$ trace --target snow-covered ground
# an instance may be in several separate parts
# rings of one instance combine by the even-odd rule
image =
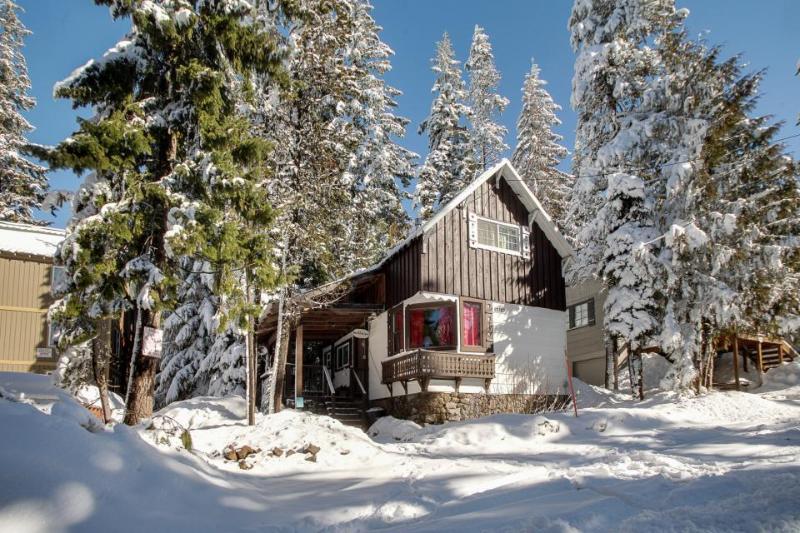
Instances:
[[[118,426],[108,431],[91,422],[67,394],[51,388],[44,377],[0,373],[0,531],[357,531],[374,529],[410,531],[800,531],[800,365],[793,363],[770,371],[763,387],[753,392],[717,392],[699,397],[679,398],[667,393],[653,393],[641,404],[579,383],[580,417],[567,412],[544,416],[498,415],[473,421],[426,427],[386,418],[379,421],[368,435],[327,418],[291,411],[260,418],[252,429],[242,423],[246,409],[242,400],[201,398],[172,404],[150,423],[137,428]],[[228,445],[260,449],[241,462],[223,458]],[[184,429],[189,429],[192,451],[185,449]]]

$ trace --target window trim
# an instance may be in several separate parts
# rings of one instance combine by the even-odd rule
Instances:
[[[329,370],[333,369],[334,357],[334,351],[332,345],[327,345],[329,346],[324,347],[322,351],[322,360],[323,366],[326,366]]]
[[[475,219],[476,225],[473,247],[510,255],[518,257],[523,257],[523,251],[524,247],[523,240],[526,236],[522,226],[516,224],[500,221],[476,214],[472,213]],[[490,245],[484,244],[479,241],[479,232],[477,225],[481,220],[487,222],[495,224],[498,226],[504,226],[516,229],[518,236],[518,240],[519,250],[513,250]],[[498,243],[499,241],[499,229],[498,231]]]
[[[437,302],[428,302],[405,305],[404,314],[405,346],[407,350],[415,350],[420,349],[446,351],[453,351],[458,349],[458,337],[460,334],[460,307],[458,301],[439,301]],[[452,307],[455,319],[454,327],[458,328],[454,333],[453,339],[454,341],[453,345],[431,346],[427,347],[423,346],[415,347],[411,346],[410,334],[411,332],[409,316],[411,311],[422,309],[434,309],[444,307]]]
[[[350,339],[335,346],[334,349],[336,367],[335,365],[335,371],[339,371],[351,367],[352,359],[352,349]],[[347,357],[347,362],[345,365],[343,362],[344,358],[342,356],[340,359],[340,351],[344,352],[346,347]]]
[[[488,344],[487,345],[488,332],[486,315],[487,309],[487,301],[463,296],[459,298],[459,335],[461,352],[471,352],[486,353]],[[467,345],[465,341],[465,334],[464,321],[465,315],[464,311],[465,303],[475,304],[479,304],[481,308],[480,313],[480,323],[481,345]]]
[[[388,341],[388,355],[391,356],[405,351],[406,341],[406,318],[405,313],[404,304],[402,302],[389,309],[387,318],[388,322],[388,329],[387,333]],[[402,331],[400,333],[400,344],[399,349],[395,349],[394,342],[396,333],[394,327],[395,329],[394,316],[398,313],[400,314],[402,321]]]
[[[567,306],[568,331],[594,326],[596,325],[596,318],[594,297],[593,297],[576,302]],[[575,312],[573,311],[583,304],[587,304],[587,323],[582,325],[573,325],[574,323]]]

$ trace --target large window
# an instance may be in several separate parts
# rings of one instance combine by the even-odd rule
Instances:
[[[471,247],[480,248],[521,256],[526,259],[530,258],[529,230],[525,227],[481,217],[474,213],[469,213],[469,238]]]
[[[404,324],[403,305],[401,304],[393,308],[389,313],[389,350],[391,356],[404,350]]]
[[[485,344],[484,304],[482,301],[467,299],[462,299],[462,305],[461,309],[462,313],[462,333],[461,344],[463,350],[472,351],[483,351]]]
[[[408,348],[446,348],[451,349],[456,346],[456,309],[454,304],[444,304],[440,305],[411,306],[407,307]]]
[[[572,305],[568,307],[569,319],[569,328],[571,329],[594,325],[595,323],[594,299],[589,299],[589,300]]]

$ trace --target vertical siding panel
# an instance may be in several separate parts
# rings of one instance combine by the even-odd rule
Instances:
[[[461,295],[461,279],[459,267],[460,263],[461,248],[462,244],[459,238],[459,232],[460,216],[461,210],[457,208],[451,212],[450,220],[448,226],[448,237],[451,243],[451,262],[452,268],[450,272],[452,292],[457,295]]]
[[[477,254],[475,248],[469,248],[467,254],[468,261],[467,270],[468,296],[474,297],[478,297],[477,284]],[[473,191],[468,204],[472,211],[477,213],[475,203],[476,194]]]

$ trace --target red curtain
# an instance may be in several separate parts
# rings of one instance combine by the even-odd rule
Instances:
[[[463,308],[463,318],[464,344],[467,346],[481,346],[481,317],[482,305],[478,303],[465,302]]]
[[[417,309],[409,311],[409,333],[410,347],[420,347],[423,345],[424,333],[424,323],[425,311],[422,309]]]

